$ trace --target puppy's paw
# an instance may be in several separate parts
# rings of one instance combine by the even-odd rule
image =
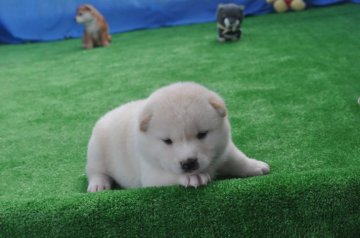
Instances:
[[[211,180],[211,178],[209,174],[199,174],[195,175],[185,175],[180,178],[180,185],[187,187],[193,187],[198,188],[196,187],[207,185]]]
[[[88,189],[87,187],[87,192],[97,192],[105,190],[110,190],[111,188],[111,183],[109,179],[105,177],[100,176],[98,177],[93,177],[89,182]]]
[[[108,41],[104,41],[103,40],[102,45],[105,47],[109,46],[109,42]]]
[[[258,176],[267,174],[270,172],[270,168],[268,164],[264,162],[257,160],[253,159],[249,159],[247,168],[245,174],[246,172],[246,176]]]
[[[218,41],[222,43],[226,41],[226,39],[224,37],[218,36]]]
[[[92,49],[94,46],[91,44],[83,44],[83,48],[86,49]]]

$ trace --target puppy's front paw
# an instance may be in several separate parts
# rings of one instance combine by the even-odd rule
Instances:
[[[218,41],[222,43],[226,41],[226,39],[224,37],[220,36],[218,36]]]
[[[83,44],[83,48],[86,49],[92,49],[94,46],[91,44]]]
[[[264,162],[257,160],[253,159],[249,159],[246,174],[246,176],[258,176],[267,174],[270,172],[270,168],[268,164]]]
[[[105,190],[107,190],[111,189],[111,183],[109,179],[104,177],[93,177],[89,182],[88,189],[87,187],[87,192],[97,192]]]
[[[211,178],[209,174],[198,174],[196,175],[185,175],[180,178],[180,183],[182,186],[189,187],[194,187],[196,188],[200,186],[207,185],[211,180]]]

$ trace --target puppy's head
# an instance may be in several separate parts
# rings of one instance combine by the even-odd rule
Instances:
[[[227,118],[227,114],[224,102],[217,94],[195,83],[177,83],[160,89],[156,91],[149,97],[145,106],[142,111],[138,120],[139,140],[141,153],[148,162],[159,166],[163,169],[173,173],[182,174],[196,174],[205,171],[219,159],[223,153],[229,141],[229,124]]]
[[[242,5],[230,4],[220,4],[218,5],[217,14],[217,19],[218,23],[225,27],[229,29],[234,29],[239,28],[241,24],[244,17],[244,16],[243,12],[244,8]]]
[[[88,4],[83,4],[85,5],[82,5],[77,8],[76,15],[75,19],[77,23],[81,24],[85,24],[91,22],[93,19],[93,15],[94,7]]]

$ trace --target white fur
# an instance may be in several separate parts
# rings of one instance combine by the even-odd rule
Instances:
[[[99,30],[100,28],[98,23],[95,18],[94,20],[90,22],[85,24],[86,28],[86,30],[90,33],[95,37],[97,37],[98,33],[99,35]]]
[[[90,12],[86,12],[81,15],[77,15],[76,18],[76,22],[81,24],[85,24],[89,23],[94,20],[94,19]]]
[[[195,83],[176,83],[155,91],[148,99],[131,102],[114,109],[101,118],[94,127],[88,146],[88,160],[86,169],[89,182],[88,191],[93,192],[110,189],[112,179],[123,188],[174,185],[178,184],[184,186],[196,187],[207,184],[214,178],[216,173],[242,177],[261,175],[269,173],[269,167],[266,163],[249,158],[236,147],[231,140],[230,127],[226,114],[224,102],[217,94]],[[180,164],[190,158],[196,158],[200,167],[193,172],[184,172]],[[207,137],[201,139],[197,138],[198,133],[208,131]],[[172,140],[173,144],[169,145],[162,141],[168,138]]]
[[[240,22],[241,21],[237,20],[232,24],[231,24],[229,19],[227,18],[225,18],[224,21],[225,27],[230,30],[235,31],[237,30],[240,24]]]
[[[240,22],[239,20],[236,20],[232,27],[232,30],[235,31],[238,29]]]
[[[224,21],[225,27],[228,28],[231,26],[230,22],[228,18],[225,18]]]
[[[84,24],[87,32],[93,35],[94,38],[98,37],[99,32],[99,28],[100,28],[97,20],[92,16],[90,12],[85,12],[84,14],[80,16],[76,16],[76,20],[78,24],[79,23]]]

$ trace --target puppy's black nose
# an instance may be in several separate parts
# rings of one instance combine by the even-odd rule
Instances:
[[[198,169],[199,168],[199,164],[197,158],[190,158],[188,159],[180,162],[181,167],[184,172],[190,172]]]

